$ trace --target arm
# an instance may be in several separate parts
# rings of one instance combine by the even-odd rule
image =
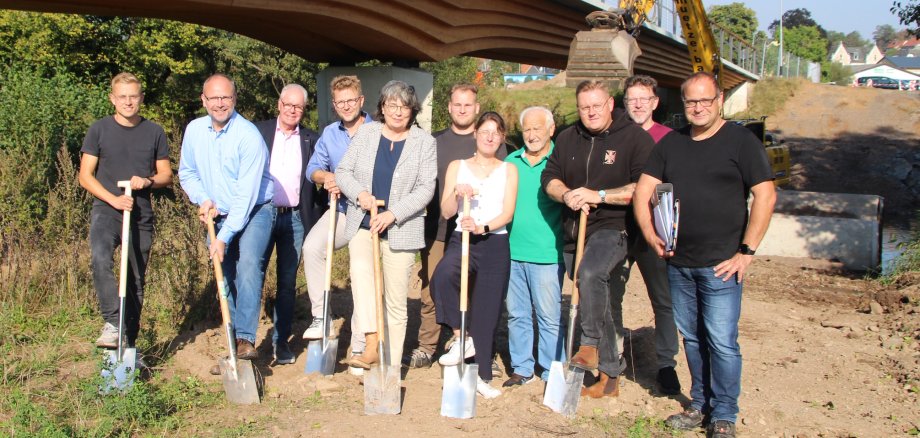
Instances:
[[[665,254],[664,249],[664,243],[658,236],[654,228],[653,220],[650,203],[650,200],[656,186],[662,181],[647,174],[643,174],[636,185],[634,196],[634,215],[638,225],[644,238],[660,257],[669,257],[673,255],[673,251]]]
[[[95,177],[95,172],[98,165],[99,158],[87,153],[82,153],[78,179],[81,186],[94,196],[107,203],[117,210],[124,211],[131,211],[133,204],[133,198],[123,195],[115,195],[106,190],[102,185]]]
[[[440,205],[441,214],[444,219],[449,219],[457,215],[459,208],[457,197],[455,193],[456,177],[459,165],[459,160],[455,160],[450,163],[445,174],[444,188]]]
[[[387,210],[394,215],[396,223],[400,223],[422,212],[434,196],[437,174],[437,159],[436,144],[434,138],[425,133],[419,138],[423,142],[420,152],[418,172],[414,186],[408,195],[401,198],[391,205],[387,205]]]
[[[156,160],[155,167],[156,165],[156,172],[153,176],[149,178],[152,184],[147,187],[152,188],[161,188],[170,186],[172,183],[173,173],[168,159],[164,159],[162,160]]]
[[[307,178],[314,183],[319,185],[328,190],[332,194],[337,194],[341,192],[335,184],[335,175],[330,168],[331,161],[329,155],[326,136],[321,136],[317,142],[313,153],[308,163],[306,170]]]
[[[194,128],[191,123],[186,129],[181,148],[180,160],[178,172],[181,187],[186,193],[192,203],[201,206],[206,202],[210,203],[210,197],[204,187],[199,170],[199,166],[195,156],[194,137],[196,136],[194,132]]]
[[[741,243],[747,244],[753,251],[757,248],[767,230],[774,208],[776,197],[775,185],[771,179],[752,186],[751,190],[754,196],[748,223]],[[737,272],[739,283],[743,280],[744,273],[753,259],[753,255],[744,255],[737,252],[733,257],[721,263],[715,267],[715,275],[726,281]]]
[[[600,199],[599,191],[585,188],[584,187],[572,190],[568,197],[573,197],[581,200],[588,205],[595,207],[603,202],[607,204],[624,206],[628,205],[632,202],[636,183],[631,183],[620,187],[608,189],[604,189],[605,193],[604,201]]]

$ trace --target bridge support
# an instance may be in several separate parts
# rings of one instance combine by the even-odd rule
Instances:
[[[753,91],[754,84],[750,82],[741,82],[740,84],[729,90],[725,90],[725,97],[723,109],[723,112],[726,117],[730,117],[735,114],[745,111],[748,107],[750,96]]]
[[[393,66],[355,67],[332,66],[316,74],[317,86],[318,125],[320,130],[337,119],[332,103],[332,98],[329,87],[332,79],[340,75],[355,75],[361,80],[362,90],[365,97],[364,111],[374,116],[382,87],[391,80],[402,80],[415,88],[417,96],[421,102],[421,111],[418,115],[417,121],[420,126],[427,131],[431,131],[433,92],[433,75],[427,71]]]

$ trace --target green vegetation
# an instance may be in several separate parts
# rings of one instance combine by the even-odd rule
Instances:
[[[575,423],[586,424],[608,436],[624,436],[630,438],[652,438],[680,436],[680,432],[672,430],[666,426],[662,420],[643,416],[632,418],[624,414],[616,415],[611,415],[604,413],[602,409],[595,408],[591,415],[578,417]]]
[[[781,109],[789,97],[793,96],[795,92],[804,80],[803,79],[767,78],[758,82],[755,86],[751,99],[749,108],[744,112],[734,115],[733,118],[741,119],[746,118],[758,118],[762,116],[771,116]]]
[[[902,286],[907,286],[920,282],[920,248],[920,232],[915,232],[909,241],[901,244],[902,253],[894,260],[892,269],[884,276],[880,278],[881,283]]]

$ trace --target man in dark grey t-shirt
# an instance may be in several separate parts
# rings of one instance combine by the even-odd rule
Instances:
[[[120,73],[112,79],[109,98],[115,109],[115,115],[95,121],[90,127],[83,142],[79,178],[80,185],[94,196],[90,228],[93,278],[101,313],[105,321],[96,345],[105,348],[117,348],[118,336],[125,336],[128,346],[134,346],[138,334],[146,268],[150,249],[155,216],[150,203],[150,189],[171,186],[172,173],[165,133],[160,126],[140,116],[139,111],[143,98],[141,83],[132,73]],[[119,307],[118,291],[113,272],[115,248],[120,245],[123,216],[124,211],[131,211],[130,241],[125,316],[125,333],[118,333]],[[120,181],[130,181],[132,196],[128,196],[116,185]]]

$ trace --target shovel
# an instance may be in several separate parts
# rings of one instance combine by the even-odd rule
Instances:
[[[117,351],[109,351],[105,361],[101,375],[105,382],[102,391],[106,394],[115,388],[123,391],[130,389],[133,384],[135,374],[136,354],[136,348],[125,348],[123,341],[126,297],[128,260],[129,256],[130,236],[130,222],[131,212],[124,209],[123,216],[119,284],[119,297],[120,301]],[[124,188],[126,196],[131,197],[132,191],[129,181],[119,181],[116,186]]]
[[[383,296],[384,290],[382,268],[380,263],[379,235],[371,232],[374,264],[374,281],[376,292],[376,314],[379,361],[365,373],[364,385],[365,399],[365,414],[371,415],[380,414],[399,414],[401,410],[401,384],[400,365],[391,365],[391,358],[387,357],[388,350],[385,344],[384,307]],[[377,207],[385,204],[382,200],[377,200],[370,212],[372,221],[377,214]]]
[[[459,344],[461,359],[457,365],[445,366],[443,370],[443,387],[442,394],[441,415],[446,417],[467,419],[475,416],[475,405],[478,364],[465,364],[466,316],[468,300],[469,252],[469,231],[465,230],[462,232],[461,249],[460,300],[459,308],[461,317]],[[463,217],[468,217],[470,208],[470,196],[464,196],[463,203]]]
[[[226,395],[229,401],[236,404],[256,404],[260,403],[259,391],[255,373],[251,361],[247,360],[237,360],[236,353],[234,330],[227,300],[228,292],[224,279],[221,263],[215,259],[213,262],[215,278],[218,287],[220,307],[226,335],[228,342],[229,358],[220,358],[218,362]],[[212,242],[216,240],[213,220],[209,210],[206,216],[209,237]]]
[[[566,341],[566,364],[555,360],[551,364],[549,378],[545,390],[543,404],[551,409],[568,417],[573,416],[577,409],[584,377],[584,370],[570,366],[574,341],[574,327],[579,305],[578,270],[583,255],[586,229],[587,215],[583,210],[580,215],[573,276],[573,290],[571,299]]]
[[[337,213],[337,195],[330,194],[329,206],[331,215],[327,238],[326,253],[323,314],[323,330],[322,339],[310,341],[308,345],[305,373],[319,372],[323,375],[330,375],[334,373],[338,348],[338,339],[329,337],[331,321],[330,314],[330,298],[333,258]]]

